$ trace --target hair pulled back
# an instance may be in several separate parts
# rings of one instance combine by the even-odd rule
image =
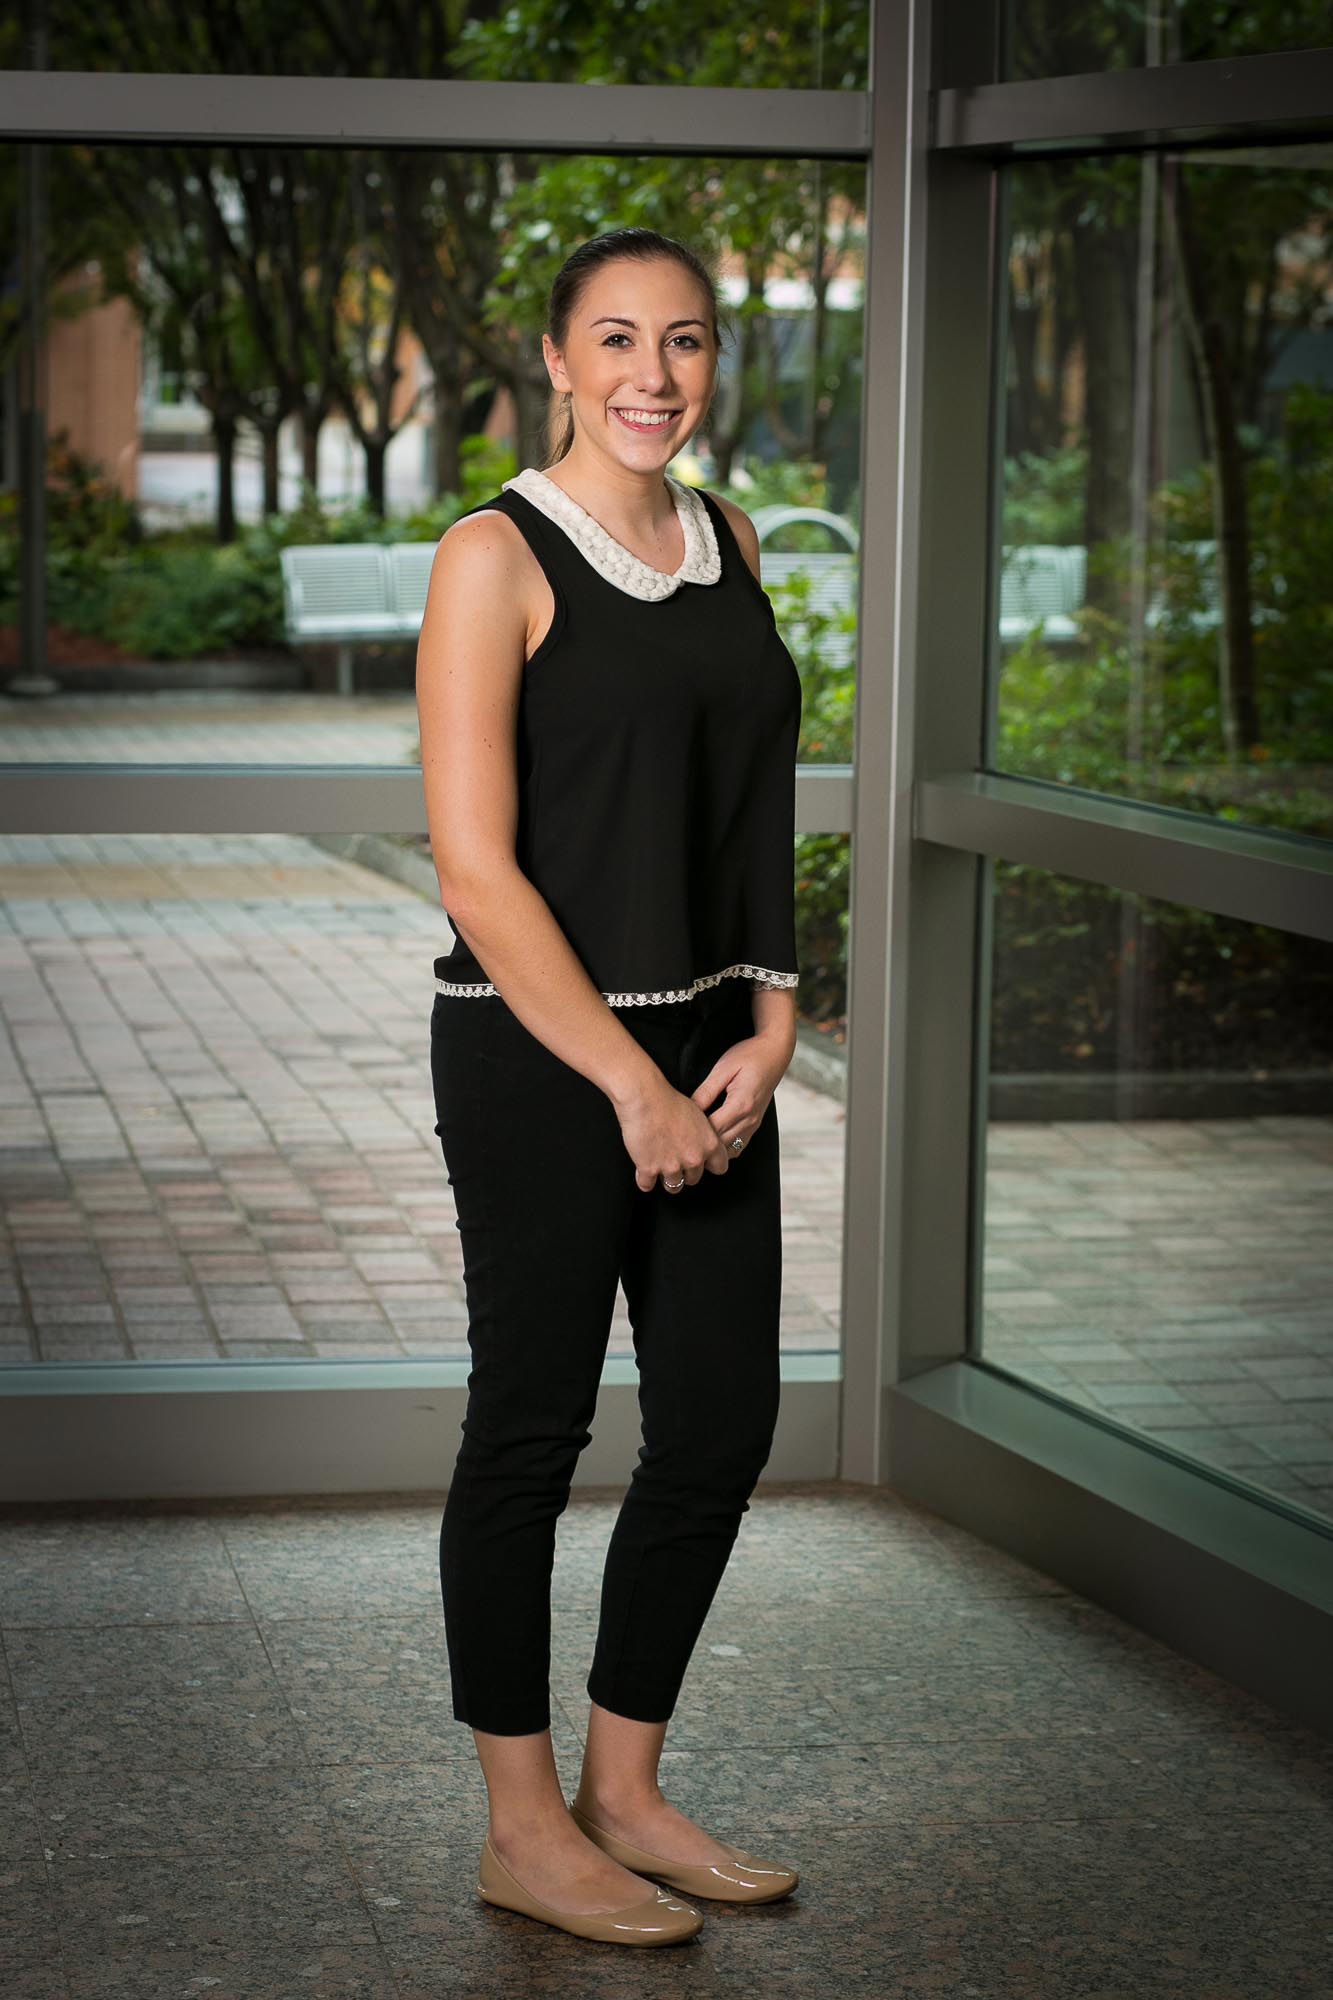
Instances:
[[[674,259],[699,283],[710,303],[714,343],[720,350],[719,303],[716,281],[703,260],[687,245],[647,227],[630,226],[589,239],[571,253],[553,280],[548,302],[547,331],[554,346],[563,353],[574,313],[592,276],[605,265],[628,257],[646,261],[662,258]],[[541,469],[548,469],[569,453],[575,437],[570,393],[552,390],[544,430],[545,455]]]

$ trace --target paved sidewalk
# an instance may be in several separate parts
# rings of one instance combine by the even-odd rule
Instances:
[[[1333,1117],[1257,1116],[1253,1118],[990,1125],[987,1144],[984,1354],[1003,1367],[1224,1469],[1241,1471],[1267,1488],[1333,1515]]]
[[[0,1055],[9,1272],[0,1360],[467,1354],[460,1248],[435,1128],[428,1061],[433,958],[451,942],[444,912],[412,891],[291,837],[68,837],[0,840]],[[837,1347],[842,1107],[788,1078],[779,1098],[787,1154],[785,1349]],[[611,1351],[633,1351],[622,1294]]]

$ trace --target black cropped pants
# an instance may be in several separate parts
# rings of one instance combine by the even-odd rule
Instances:
[[[440,1531],[440,1574],[455,1719],[499,1735],[539,1732],[550,1725],[550,1589],[556,1529],[593,1416],[618,1285],[623,1280],[637,1358],[643,1442],[608,1547],[588,1694],[601,1707],[643,1722],[667,1721],[772,1442],[779,1408],[780,1192],[776,1102],[727,1170],[674,1193],[640,1191],[610,1098],[531,1033],[499,996],[435,995],[431,1027],[432,1074],[440,1140],[461,1230],[471,1359],[466,1416]],[[616,1013],[676,1087],[691,1095],[724,1049],[753,1032],[749,982],[734,975],[684,1002],[627,1005]]]

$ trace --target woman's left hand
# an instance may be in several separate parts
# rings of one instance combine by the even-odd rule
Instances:
[[[691,1097],[707,1113],[723,1144],[730,1149],[736,1137],[747,1143],[760,1124],[778,1084],[790,1063],[794,1048],[790,1036],[758,1032],[729,1046],[719,1057]]]

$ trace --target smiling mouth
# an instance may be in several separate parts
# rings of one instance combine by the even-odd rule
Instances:
[[[679,409],[666,412],[646,412],[640,415],[620,406],[612,406],[612,411],[625,427],[644,435],[654,431],[662,431],[668,429],[678,420],[682,413]]]

